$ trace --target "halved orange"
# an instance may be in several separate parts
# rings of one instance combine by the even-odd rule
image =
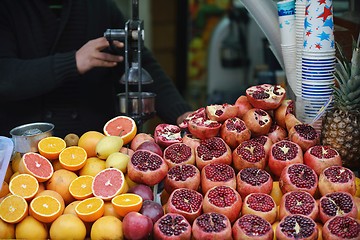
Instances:
[[[42,196],[51,196],[55,198],[60,202],[61,208],[61,212],[62,214],[65,208],[65,202],[61,195],[57,192],[53,190],[52,190],[47,189],[37,193],[35,197]]]
[[[59,155],[59,161],[62,167],[68,170],[75,171],[79,170],[80,169],[85,165],[87,158],[87,154],[84,148],[76,146],[72,146],[64,149]]]
[[[104,200],[98,197],[93,197],[82,200],[80,203],[79,202],[75,208],[75,211],[79,218],[85,222],[93,222],[97,220],[99,218],[103,216],[104,212]]]
[[[85,176],[80,176],[74,179],[69,186],[69,191],[72,196],[76,199],[78,200],[82,200],[90,197],[93,196],[92,189],[92,185],[94,177],[90,175],[83,175]]]
[[[33,198],[37,193],[39,188],[39,184],[36,178],[33,176],[29,174],[20,174],[11,179],[11,180],[9,184],[9,189],[12,194],[22,196],[24,199],[29,200]]]
[[[32,152],[28,152],[23,155],[19,164],[19,172],[22,173],[27,173],[33,176],[40,182],[44,182],[51,178],[52,175],[54,171],[52,164],[48,159],[40,154]]]
[[[52,222],[62,214],[62,207],[60,201],[56,198],[52,196],[48,195],[40,195],[42,196],[37,196],[30,202],[29,211],[30,215],[32,216],[39,221],[46,223],[50,223]]]
[[[104,200],[109,200],[113,198],[115,196],[125,192],[127,184],[125,184],[125,178],[123,172],[118,169],[114,168],[108,168],[101,171],[97,174],[95,176],[93,181],[92,188],[93,195],[100,198]]]
[[[116,213],[123,217],[128,213],[132,211],[138,212],[141,209],[143,201],[142,197],[136,194],[132,193],[126,193],[115,196],[111,201],[113,205]]]
[[[25,218],[28,214],[28,204],[26,200],[22,197],[18,195],[9,195],[3,199],[0,203],[0,218],[5,222],[14,224],[19,222]]]
[[[127,116],[117,116],[108,121],[104,126],[103,130],[105,135],[108,136],[119,136],[123,139],[124,145],[130,142],[135,136],[137,132],[137,128],[136,123],[133,119]]]
[[[57,159],[62,150],[65,149],[66,145],[66,141],[61,138],[52,136],[53,137],[48,137],[41,139],[38,143],[38,150],[40,154],[50,160],[54,160]]]

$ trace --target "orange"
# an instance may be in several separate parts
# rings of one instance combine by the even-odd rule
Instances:
[[[50,160],[53,160],[57,159],[60,153],[66,146],[66,142],[61,138],[51,136],[53,137],[47,137],[40,140],[38,144],[38,150],[40,154]]]
[[[47,239],[48,237],[48,230],[46,224],[43,223],[37,220],[33,217],[31,216],[27,216],[27,217],[17,224],[16,225],[15,232],[17,240],[18,239]]]
[[[277,206],[279,206],[280,205],[281,199],[283,195],[283,194],[281,190],[279,185],[279,181],[273,181],[273,187],[271,192],[270,193],[271,196],[274,200]]]
[[[108,136],[119,136],[123,139],[124,145],[125,145],[131,141],[135,136],[137,132],[137,128],[136,123],[132,118],[125,116],[118,116],[109,120],[104,126],[103,130],[105,135]]]
[[[45,157],[37,153],[29,152],[23,155],[21,160],[19,164],[19,172],[22,173],[26,173],[30,174],[36,178],[39,182],[44,182],[48,180],[52,175],[54,170],[53,169],[52,163]]]
[[[8,223],[0,219],[0,239],[15,239],[15,224]]]
[[[45,190],[40,192],[34,197],[41,196],[50,196],[54,197],[60,202],[61,208],[61,212],[63,213],[65,207],[65,203],[63,198],[62,197],[58,192],[51,190]]]
[[[88,131],[81,135],[78,142],[78,146],[84,148],[87,153],[87,156],[90,157],[95,157],[96,155],[96,146],[99,140],[103,138],[105,136],[103,133],[95,131]]]
[[[87,154],[84,148],[76,146],[66,147],[60,154],[59,157],[59,161],[62,167],[67,170],[76,171],[80,169],[85,165],[87,158]]]
[[[39,184],[35,177],[29,174],[20,174],[16,176],[10,181],[9,188],[9,189],[12,194],[21,196],[28,200],[32,199],[37,193],[39,188]]]
[[[356,197],[360,197],[360,178],[358,177],[355,178],[356,187],[356,191],[355,195]]]
[[[77,204],[81,202],[81,200],[76,200],[72,202],[65,207],[63,214],[73,214],[77,216],[76,211],[75,213],[75,209],[77,205]]]
[[[3,199],[0,203],[0,218],[5,222],[14,224],[19,222],[25,218],[28,214],[28,204],[26,200],[22,197],[18,195],[9,195]]]
[[[74,179],[78,177],[77,174],[69,170],[63,169],[59,169],[54,172],[52,176],[46,183],[46,189],[53,190],[57,192],[61,195],[65,202],[65,204],[68,204],[74,200],[74,197],[70,194],[69,187],[71,183]]]
[[[104,200],[98,197],[92,197],[83,200],[79,203],[77,205],[75,208],[75,212],[76,212],[79,218],[85,222],[93,222],[103,216],[104,212]]]
[[[121,216],[117,214],[113,205],[110,201],[106,201],[105,203],[104,201],[104,216],[114,216],[120,219]]]
[[[72,196],[76,199],[78,200],[82,200],[89,197],[93,196],[92,189],[92,185],[94,177],[90,175],[83,175],[85,176],[80,176],[74,179],[69,186],[69,191]]]
[[[89,158],[88,158],[85,164],[79,171],[79,175],[89,175],[94,176],[98,173],[106,168],[106,161],[96,157],[91,157]]]
[[[125,178],[123,172],[115,168],[109,168],[103,170],[97,174],[94,178],[92,186],[92,191],[94,196],[98,197],[104,200],[109,200],[113,198],[113,197],[122,193],[126,191],[127,189],[127,184],[125,184]]]
[[[132,211],[138,212],[141,209],[143,200],[142,197],[136,194],[130,193],[125,193],[114,197],[111,201],[117,214],[118,214],[123,217],[128,213]]]
[[[71,214],[64,214],[60,216],[51,224],[49,231],[50,239],[85,239],[86,237],[86,228],[84,223],[78,216]]]
[[[39,221],[46,223],[50,223],[52,222],[62,214],[62,207],[60,202],[57,198],[47,195],[44,195],[40,196],[36,196],[30,203],[29,208],[29,212],[31,216],[32,216]]]
[[[9,190],[9,186],[7,182],[5,181],[4,180],[0,189],[0,198],[4,197],[5,196],[10,192]]]
[[[14,173],[15,172],[19,171],[19,164],[22,156],[21,155],[19,152],[15,152],[13,156],[12,155],[11,163],[11,167]]]
[[[92,226],[91,228],[90,237],[92,239],[123,239],[124,237],[123,235],[122,224],[121,220],[113,216],[103,216],[95,221]]]
[[[272,226],[274,234],[273,236],[273,240],[276,240],[277,239],[276,236],[275,232],[276,234],[276,229],[279,223],[279,221],[277,221],[273,223]]]
[[[316,223],[318,227],[318,236],[317,240],[321,240],[324,238],[322,236],[323,224],[322,224],[318,222],[316,222]]]
[[[62,165],[61,165],[59,160],[58,159],[56,160],[52,160],[51,162],[53,166],[54,171],[61,169],[63,169]]]

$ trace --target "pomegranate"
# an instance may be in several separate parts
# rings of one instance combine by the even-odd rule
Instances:
[[[323,170],[323,171],[319,176],[319,190],[321,195],[323,196],[326,194],[339,191],[342,191],[350,193],[351,195],[355,195],[356,191],[356,185],[355,174],[349,169],[345,167],[341,166],[330,166]]]
[[[143,150],[148,150],[153,152],[157,154],[162,157],[163,156],[163,152],[159,145],[154,141],[150,140],[147,140],[145,141],[138,146],[137,149],[138,150],[142,149]]]
[[[304,157],[303,159],[305,164],[312,168],[318,174],[316,175],[320,175],[323,170],[328,167],[333,166],[342,166],[342,161],[340,156],[336,149],[335,149],[330,146],[327,146],[318,145],[311,147],[304,153]]]
[[[275,202],[271,196],[267,194],[263,193],[249,193],[251,194],[247,195],[243,201],[242,209],[241,211],[242,215],[248,214],[252,214],[263,217],[265,219],[271,224],[272,224],[276,221],[277,213],[277,207]]]
[[[189,223],[182,215],[174,213],[167,213],[159,219],[158,219],[154,225],[153,233],[154,239],[161,240],[190,240],[191,238],[191,226]]]
[[[168,165],[170,167],[172,167],[176,165],[189,164],[195,164],[195,151],[191,147],[184,143],[174,143],[164,149],[163,157],[165,161]]]
[[[150,200],[144,200],[142,204],[142,206],[139,212],[140,213],[150,218],[153,222],[153,224],[161,217],[164,215],[164,211],[162,206],[160,203]]]
[[[289,165],[284,168],[280,176],[279,181],[279,185],[283,194],[292,191],[299,190],[309,192],[313,197],[318,187],[318,177],[314,170],[308,166],[304,164],[300,163],[295,163]]]
[[[179,124],[179,127],[183,129],[189,128],[188,127],[188,122],[193,119],[200,118],[206,118],[205,108],[203,107],[201,108],[200,108],[191,113],[184,119],[182,123]]]
[[[238,239],[259,240],[272,240],[274,236],[274,232],[272,226],[268,221],[261,217],[256,215],[250,214],[246,214],[242,216],[233,224],[232,230],[234,239]]]
[[[268,161],[268,157],[270,152],[271,147],[273,144],[272,140],[270,139],[271,138],[265,135],[260,135],[262,136],[255,137],[249,140],[251,140],[257,142],[263,145],[265,150],[266,159],[266,163]]]
[[[225,121],[226,119],[236,117],[238,114],[238,108],[237,106],[226,103],[222,104],[213,104],[206,106],[205,110],[207,117],[211,120],[221,122],[221,123]]]
[[[194,190],[185,188],[178,188],[180,189],[175,189],[170,195],[168,201],[166,205],[166,213],[177,213],[182,215],[191,223],[199,216],[200,216],[202,212],[203,198],[202,194]]]
[[[123,233],[126,239],[130,240],[141,239],[148,239],[151,233],[153,228],[153,224],[152,220],[148,217],[137,212],[129,212],[129,213],[125,215],[122,221],[122,227]]]
[[[222,125],[220,131],[220,137],[233,149],[237,147],[240,143],[251,138],[251,132],[240,118],[236,117],[232,117],[234,118],[228,118]]]
[[[273,144],[270,150],[268,165],[270,170],[274,175],[279,177],[280,176],[283,169],[287,166],[294,163],[303,163],[303,152],[300,146],[299,145],[288,140],[283,140]]]
[[[259,108],[253,108],[246,112],[243,117],[243,122],[244,120],[245,124],[251,132],[253,137],[254,136],[266,135],[269,131],[272,124],[272,120],[270,116],[266,111]]]
[[[314,220],[306,216],[298,214],[295,214],[284,217],[277,226],[275,231],[276,239],[281,240],[299,239],[314,240],[318,240],[318,230],[317,225]]]
[[[281,128],[286,129],[285,118],[285,117],[288,113],[295,114],[295,103],[293,100],[289,99],[284,99],[281,103],[281,104],[278,108],[274,110],[274,119],[275,121]]]
[[[201,140],[197,138],[196,138],[191,134],[190,133],[186,133],[183,137],[182,141],[183,143],[188,145],[189,146],[195,151],[195,149],[199,144],[200,146],[200,142]]]
[[[131,150],[135,151],[138,147],[139,145],[148,140],[151,141],[155,141],[155,140],[151,134],[143,133],[137,133],[133,139],[132,140],[130,146]]]
[[[204,118],[195,118],[197,119],[193,119],[189,120],[188,125],[188,129],[191,134],[195,137],[201,139],[205,139],[214,137],[218,135],[221,127],[221,123],[211,120]]]
[[[263,193],[270,194],[273,186],[273,180],[269,173],[264,170],[256,168],[245,168],[241,170],[237,174],[236,178],[237,186],[237,190],[243,199],[248,195],[251,193]]]
[[[211,138],[202,140],[200,144],[195,150],[195,159],[197,167],[201,170],[204,166],[209,164],[212,163],[222,163],[230,165],[232,162],[232,155],[230,147],[228,146],[222,138],[218,137],[213,137]]]
[[[152,190],[148,185],[142,184],[137,184],[129,188],[128,193],[133,193],[138,195],[142,197],[143,201],[148,200],[154,200],[154,195]]]
[[[261,85],[253,86],[248,88],[246,91],[246,95],[250,104],[256,108],[260,108],[266,110],[272,110],[278,108],[284,99],[286,95],[286,92],[284,88],[279,85],[263,84]]]
[[[236,178],[234,169],[229,165],[220,163],[211,163],[202,168],[201,173],[201,185],[202,193],[204,194],[210,189],[216,186],[228,186],[234,188],[236,188]]]
[[[179,126],[170,124],[163,123],[156,125],[154,132],[154,137],[155,141],[160,147],[165,148],[170,145],[176,143],[182,142],[181,129]]]
[[[200,171],[193,165],[189,164],[186,164],[182,165],[177,165],[173,167],[170,168],[165,179],[164,183],[164,187],[168,194],[172,193],[174,189],[181,188],[186,188],[191,189],[197,191],[200,185]]]
[[[234,105],[238,107],[238,117],[241,118],[242,118],[245,113],[249,110],[253,108],[253,107],[249,102],[246,96],[244,95],[242,95],[238,97]]]
[[[271,139],[272,143],[275,143],[282,140],[286,139],[288,134],[287,135],[287,131],[282,127],[276,124],[272,124],[272,125],[267,136]]]
[[[157,154],[147,150],[136,150],[128,163],[127,168],[128,176],[133,182],[140,183],[152,186],[162,181],[165,177],[168,171],[168,167],[162,157]]]
[[[289,113],[285,115],[285,123],[287,131],[289,132],[291,128],[295,126],[295,125],[302,124],[304,124],[298,119],[297,119],[295,115],[290,113]]]
[[[203,202],[203,212],[206,213],[214,212],[224,214],[230,221],[232,224],[239,217],[241,210],[242,204],[242,200],[239,194],[234,188],[226,186],[215,186],[206,192]]]
[[[357,214],[358,212],[353,196],[346,192],[334,192],[321,197],[319,201],[319,216],[322,223],[324,224],[331,218],[337,216],[347,216],[355,218],[357,218]]]
[[[318,145],[320,142],[320,136],[317,132],[311,125],[307,124],[297,124],[290,129],[288,133],[289,140],[292,141],[296,143],[302,148],[303,152],[306,152],[306,150],[313,146]]]
[[[324,224],[322,232],[324,240],[339,240],[346,239],[353,240],[360,239],[360,221],[357,219],[352,218],[347,216],[337,216],[333,218],[332,218]]]
[[[120,150],[119,152],[126,154],[131,158],[131,156],[132,156],[134,152],[131,148],[125,147],[123,146]]]
[[[232,155],[233,161],[233,165],[236,171],[240,171],[242,169],[246,168],[253,167],[261,169],[264,169],[266,164],[266,156],[264,146],[257,142],[250,140],[248,140],[243,142],[233,151]]]
[[[287,216],[294,214],[301,214],[309,217],[315,221],[318,217],[319,211],[318,205],[315,199],[312,195],[307,192],[303,191],[299,191],[295,190],[295,191],[288,192],[283,195],[279,206],[279,219],[281,219]]]
[[[203,240],[207,239],[218,240],[232,240],[232,233],[231,224],[229,220],[225,215],[218,213],[204,213],[199,216],[195,220],[192,225],[192,239],[197,240]]]

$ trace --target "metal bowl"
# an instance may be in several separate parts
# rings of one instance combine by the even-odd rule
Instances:
[[[128,105],[126,105],[127,100],[126,93],[122,93],[118,94],[120,111],[121,114],[128,114],[129,116],[144,115],[149,115],[154,113],[155,111],[155,98],[156,94],[148,92],[128,92]],[[128,106],[128,111],[126,111],[126,106]]]
[[[39,122],[33,123],[23,125],[13,128],[10,132],[12,139],[14,143],[14,150],[21,153],[32,152],[38,152],[38,142],[42,139],[46,137],[52,136],[53,134],[54,125],[52,123]]]

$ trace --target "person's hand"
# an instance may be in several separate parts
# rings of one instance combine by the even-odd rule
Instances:
[[[188,112],[186,112],[178,117],[177,120],[177,125],[178,125],[183,122],[186,117],[191,113],[193,112],[190,111]]]
[[[103,37],[102,37],[89,41],[79,49],[76,53],[76,62],[79,73],[83,74],[95,67],[113,67],[117,65],[117,63],[123,61],[123,57],[121,56],[111,54],[107,53],[101,51],[109,46],[109,42]],[[113,41],[113,45],[116,47],[121,48],[125,45],[121,42],[117,41]]]

